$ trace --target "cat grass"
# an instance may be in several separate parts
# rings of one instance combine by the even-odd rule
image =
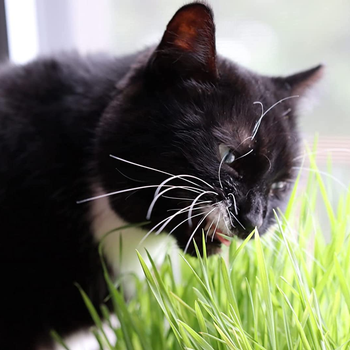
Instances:
[[[107,310],[103,306],[102,311],[117,340],[111,344],[104,331],[101,320],[83,290],[82,295],[96,325],[93,330],[101,349],[154,350],[176,349],[217,350],[232,349],[301,350],[350,349],[350,195],[349,191],[342,195],[336,208],[332,207],[325,185],[313,159],[311,159],[311,172],[306,182],[302,185],[299,177],[294,188],[286,212],[275,212],[277,223],[275,231],[262,237],[252,233],[244,242],[234,239],[229,248],[220,256],[206,257],[205,248],[203,257],[193,258],[181,255],[180,263],[181,279],[176,278],[176,268],[169,256],[160,268],[156,268],[150,256],[151,267],[139,256],[146,280],[140,280],[135,277],[136,295],[127,303],[105,272],[116,314],[121,324],[112,327]],[[328,225],[320,224],[317,206],[321,199],[326,210]]]

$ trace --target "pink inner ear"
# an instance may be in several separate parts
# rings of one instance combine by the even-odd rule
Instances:
[[[178,30],[179,36],[179,37],[174,40],[174,45],[179,47],[184,50],[189,51],[193,50],[193,39],[196,38],[197,34],[195,28],[196,27],[190,26],[186,23],[181,23]]]
[[[206,75],[213,77],[217,77],[216,66],[215,29],[212,12],[208,7],[200,3],[193,3],[185,6],[178,10],[167,26],[161,42],[158,47],[159,56],[166,55],[172,63],[181,61],[180,66],[189,72],[193,72],[194,76],[198,76],[199,71],[203,71],[199,75],[203,75],[204,71]]]
[[[216,29],[214,29],[213,18],[209,9],[203,5],[199,4],[185,7],[179,10],[168,24],[167,29],[164,35],[168,44],[176,46],[180,49],[188,51],[195,51],[197,48],[197,44],[204,39],[199,36],[207,37],[207,42],[210,46],[210,39],[215,39],[213,31]]]

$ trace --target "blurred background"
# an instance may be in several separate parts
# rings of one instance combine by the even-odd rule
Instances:
[[[327,66],[326,75],[319,92],[319,101],[311,112],[306,112],[300,120],[303,136],[310,141],[319,133],[318,160],[319,166],[327,170],[328,157],[332,156],[332,173],[339,181],[331,181],[339,191],[349,184],[350,174],[350,119],[348,109],[350,98],[350,0],[219,0],[211,0],[207,2],[213,7],[217,30],[217,46],[218,52],[251,69],[267,75],[287,75],[323,63]],[[120,55],[134,51],[159,41],[167,23],[179,7],[186,3],[184,0],[72,0],[0,0],[0,60],[9,59],[17,63],[24,63],[40,55],[45,55],[64,50],[77,50],[82,53],[101,51],[107,51]]]

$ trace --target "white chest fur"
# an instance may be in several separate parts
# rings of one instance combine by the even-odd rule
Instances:
[[[157,265],[162,263],[167,253],[175,250],[176,245],[174,240],[170,237],[164,234],[159,235],[151,234],[140,244],[141,241],[148,232],[140,227],[134,227],[114,232],[105,237],[103,243],[103,251],[105,258],[108,262],[116,276],[133,273],[142,278],[143,272],[137,257],[136,248],[147,262],[145,248],[147,249]],[[93,231],[96,242],[100,242],[107,232],[128,224],[110,208],[108,198],[101,198],[91,202],[91,212]],[[132,293],[133,285],[126,277],[124,286],[128,295]],[[122,253],[120,249],[121,235],[122,237]],[[97,195],[103,194],[99,190]]]

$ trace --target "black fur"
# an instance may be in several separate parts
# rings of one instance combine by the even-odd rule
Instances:
[[[179,10],[170,23],[159,46],[127,57],[94,56],[83,58],[74,54],[41,59],[23,66],[5,66],[0,72],[0,197],[2,306],[0,316],[0,340],[2,349],[35,349],[37,342],[51,344],[48,333],[51,328],[64,335],[90,324],[91,320],[73,282],[78,282],[98,307],[107,293],[91,228],[90,203],[76,204],[77,200],[93,196],[92,187],[98,183],[106,192],[162,182],[168,176],[111,159],[110,154],[174,174],[189,174],[199,177],[213,186],[218,195],[209,194],[201,198],[215,202],[222,200],[233,214],[234,206],[229,194],[234,194],[239,211],[237,217],[245,229],[236,222],[230,228],[231,233],[245,238],[256,225],[262,234],[274,222],[272,208],[283,207],[289,190],[271,190],[272,183],[293,180],[292,166],[298,151],[298,137],[295,112],[298,99],[291,99],[280,103],[265,116],[254,139],[249,139],[261,114],[261,107],[254,101],[260,101],[266,109],[281,99],[296,94],[302,94],[320,74],[320,68],[287,78],[271,78],[255,74],[215,54],[215,33],[211,10],[201,3],[187,5]],[[109,197],[112,208],[126,221],[132,223],[143,222],[154,193],[154,188]],[[189,202],[161,198],[155,207],[151,219],[150,228],[169,215],[168,208],[184,208]],[[219,144],[226,144],[238,159],[231,165],[223,163],[221,174],[222,190],[219,183],[218,172],[220,161]],[[181,248],[185,248],[193,230],[187,223],[178,228],[173,234]],[[194,199],[198,194],[182,190],[175,190],[168,195]],[[176,217],[166,228],[167,232],[187,217],[183,214]],[[215,252],[220,245],[218,239],[208,243],[210,252]],[[199,242],[202,233],[199,229],[193,238]],[[170,184],[186,185],[182,179]],[[251,149],[250,154],[238,160]],[[205,190],[211,189],[202,183]],[[193,243],[188,251],[193,252]]]

